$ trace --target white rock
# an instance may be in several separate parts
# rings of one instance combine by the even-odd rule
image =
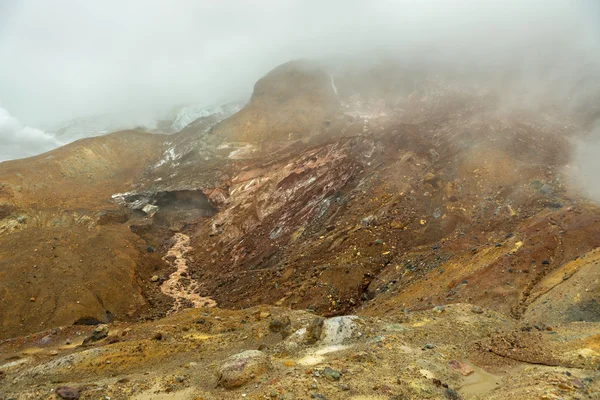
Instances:
[[[150,216],[154,215],[159,209],[159,207],[154,205],[148,204],[142,208],[143,213],[144,212]]]
[[[352,337],[353,333],[357,331],[358,327],[356,321],[360,318],[356,316],[339,316],[337,317],[329,318],[324,321],[321,337],[321,343],[329,345],[336,345],[341,344]]]

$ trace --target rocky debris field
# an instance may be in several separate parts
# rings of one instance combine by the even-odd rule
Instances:
[[[493,311],[466,304],[456,304],[417,312],[395,312],[382,317],[350,316],[323,318],[309,312],[262,306],[239,311],[230,311],[213,308],[188,309],[162,320],[140,324],[114,323],[95,328],[67,327],[3,342],[0,346],[3,361],[0,365],[0,397],[20,399],[275,399],[500,399],[510,396],[520,399],[593,399],[600,395],[600,347],[598,339],[600,324],[579,322],[549,327],[530,327]]]

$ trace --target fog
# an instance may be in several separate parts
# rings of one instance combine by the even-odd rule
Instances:
[[[16,118],[12,116],[5,110],[0,107],[0,161],[10,159],[16,156],[21,157],[32,156],[52,149],[61,145],[62,143],[54,137],[41,130],[22,125]]]
[[[256,80],[278,64],[297,58],[329,59],[352,56],[355,60],[370,61],[375,53],[418,61],[442,60],[466,71],[473,65],[538,71],[541,66],[552,71],[553,80],[560,76],[567,92],[584,66],[588,70],[599,65],[600,47],[598,37],[599,8],[594,1],[554,0],[435,0],[425,1],[287,0],[283,1],[247,0],[202,1],[198,0],[117,0],[93,1],[69,0],[0,0],[0,107],[6,110],[0,130],[0,160],[30,155],[60,144],[45,133],[27,126],[46,130],[62,121],[84,116],[108,113],[158,114],[177,104],[213,104],[246,98]]]

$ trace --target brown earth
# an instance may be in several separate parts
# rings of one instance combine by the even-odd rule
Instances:
[[[156,269],[166,267],[157,253],[147,253],[145,242],[132,232],[124,222],[129,219],[129,212],[118,208],[111,200],[112,193],[130,190],[135,180],[140,178],[148,162],[161,156],[163,137],[137,132],[121,132],[98,138],[86,139],[33,158],[0,163],[1,202],[12,211],[0,220],[0,337],[4,338],[61,325],[69,325],[82,318],[91,318],[105,322],[136,317],[149,306],[142,281]]]
[[[302,60],[287,63],[277,67],[262,78],[256,83],[249,103],[241,110],[229,118],[215,125],[213,129],[213,134],[224,137],[227,141],[236,142],[263,142],[261,141],[299,139],[320,133],[328,126],[339,111],[340,102],[333,84],[333,77],[323,69],[311,62]]]

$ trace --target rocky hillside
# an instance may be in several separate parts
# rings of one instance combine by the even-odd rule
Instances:
[[[248,104],[230,117],[203,116],[170,137],[131,131],[80,141],[33,159],[0,164],[0,276],[2,343],[0,347],[0,395],[36,398],[195,399],[200,398],[364,399],[433,398],[498,399],[511,395],[518,399],[591,398],[600,395],[600,281],[599,276],[600,208],[582,195],[573,178],[573,140],[585,134],[589,122],[566,112],[507,105],[499,88],[392,64],[366,70],[330,69],[301,60],[277,67],[258,82]]]
[[[128,212],[115,205],[110,196],[116,191],[127,190],[141,175],[150,160],[159,158],[164,138],[137,132],[122,132],[102,137],[83,140],[33,158],[0,163],[0,249],[0,265],[2,301],[0,305],[0,336],[4,338],[65,324],[71,324],[83,317],[108,323],[117,314],[121,319],[136,316],[147,302],[144,295],[139,274],[143,271],[151,272],[160,261],[160,256],[145,252],[146,244],[127,227]]]
[[[281,141],[304,138],[320,133],[327,128],[339,110],[340,102],[333,77],[324,69],[308,61],[295,61],[281,65],[270,72],[256,83],[249,103],[241,110],[229,118],[216,125],[213,129],[213,133],[231,142],[248,142]]]

